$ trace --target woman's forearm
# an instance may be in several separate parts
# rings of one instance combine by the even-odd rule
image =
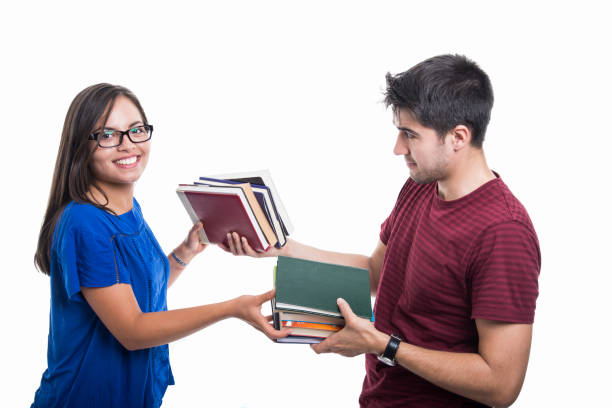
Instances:
[[[167,256],[170,264],[170,271],[168,283],[168,288],[172,285],[195,256],[200,253],[206,248],[207,244],[203,244],[200,240],[200,233],[203,229],[203,224],[200,221],[192,226],[185,240],[178,246]]]
[[[223,302],[177,310],[143,313],[140,308],[130,285],[126,284],[117,284],[108,287],[94,288],[81,287],[81,290],[86,300],[107,328],[126,349],[133,350],[157,346],[177,340],[214,323],[229,317],[236,317],[248,323],[271,338],[283,337],[288,334],[288,330],[274,330],[265,317],[261,313],[262,304],[269,302],[274,296],[274,290],[258,295],[245,295]]]
[[[168,282],[168,288],[175,282],[191,261],[196,255],[185,249],[185,244],[181,243],[178,247],[167,256],[169,261],[170,268],[170,272]],[[178,258],[178,260],[174,258]],[[179,263],[182,262],[183,264]]]
[[[236,298],[225,302],[174,310],[139,314],[135,320],[133,326],[122,342],[127,349],[134,350],[152,347],[166,344],[184,337],[217,322],[236,315]]]

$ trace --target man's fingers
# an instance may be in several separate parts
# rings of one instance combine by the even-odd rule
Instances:
[[[318,354],[331,352],[330,351],[330,349],[328,345],[328,343],[326,340],[322,342],[317,344],[311,344],[310,346],[313,351]]]
[[[242,237],[241,240],[241,245],[246,253],[248,255],[254,257],[258,255],[258,253],[250,247],[250,246],[246,237]]]
[[[244,250],[242,246],[241,241],[239,235],[235,232],[233,232],[232,235],[234,246],[236,249],[238,255],[245,255]]]
[[[227,235],[227,239],[230,252],[232,252],[232,254],[237,255],[236,249],[231,235],[229,232]]]
[[[355,315],[352,311],[349,304],[342,298],[338,298],[337,300],[337,304],[342,315],[348,323],[348,320],[355,316]]]
[[[250,246],[246,238],[241,236],[236,232],[229,232],[226,237],[228,242],[227,247],[219,244],[223,249],[228,248],[227,251],[235,255],[247,255],[253,257],[261,257],[261,255]]]

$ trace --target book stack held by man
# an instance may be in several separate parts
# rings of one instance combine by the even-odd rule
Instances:
[[[290,328],[291,336],[275,340],[281,343],[304,343],[309,344],[318,343],[344,327],[345,321],[337,305],[337,299],[342,298],[348,302],[353,312],[360,317],[371,320],[372,313],[368,270],[346,266],[279,256],[275,270],[275,282],[276,294],[272,304],[275,328],[279,329],[283,327]]]

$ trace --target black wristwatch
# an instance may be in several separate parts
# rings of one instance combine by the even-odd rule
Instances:
[[[396,366],[395,356],[401,342],[401,339],[396,335],[392,334],[387,345],[382,355],[378,355],[378,359],[382,362],[390,366]]]

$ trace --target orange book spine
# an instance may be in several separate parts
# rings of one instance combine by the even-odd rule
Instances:
[[[282,326],[285,327],[307,328],[331,331],[337,331],[342,330],[343,326],[331,324],[315,323],[311,322],[293,321],[287,321],[282,321]]]

